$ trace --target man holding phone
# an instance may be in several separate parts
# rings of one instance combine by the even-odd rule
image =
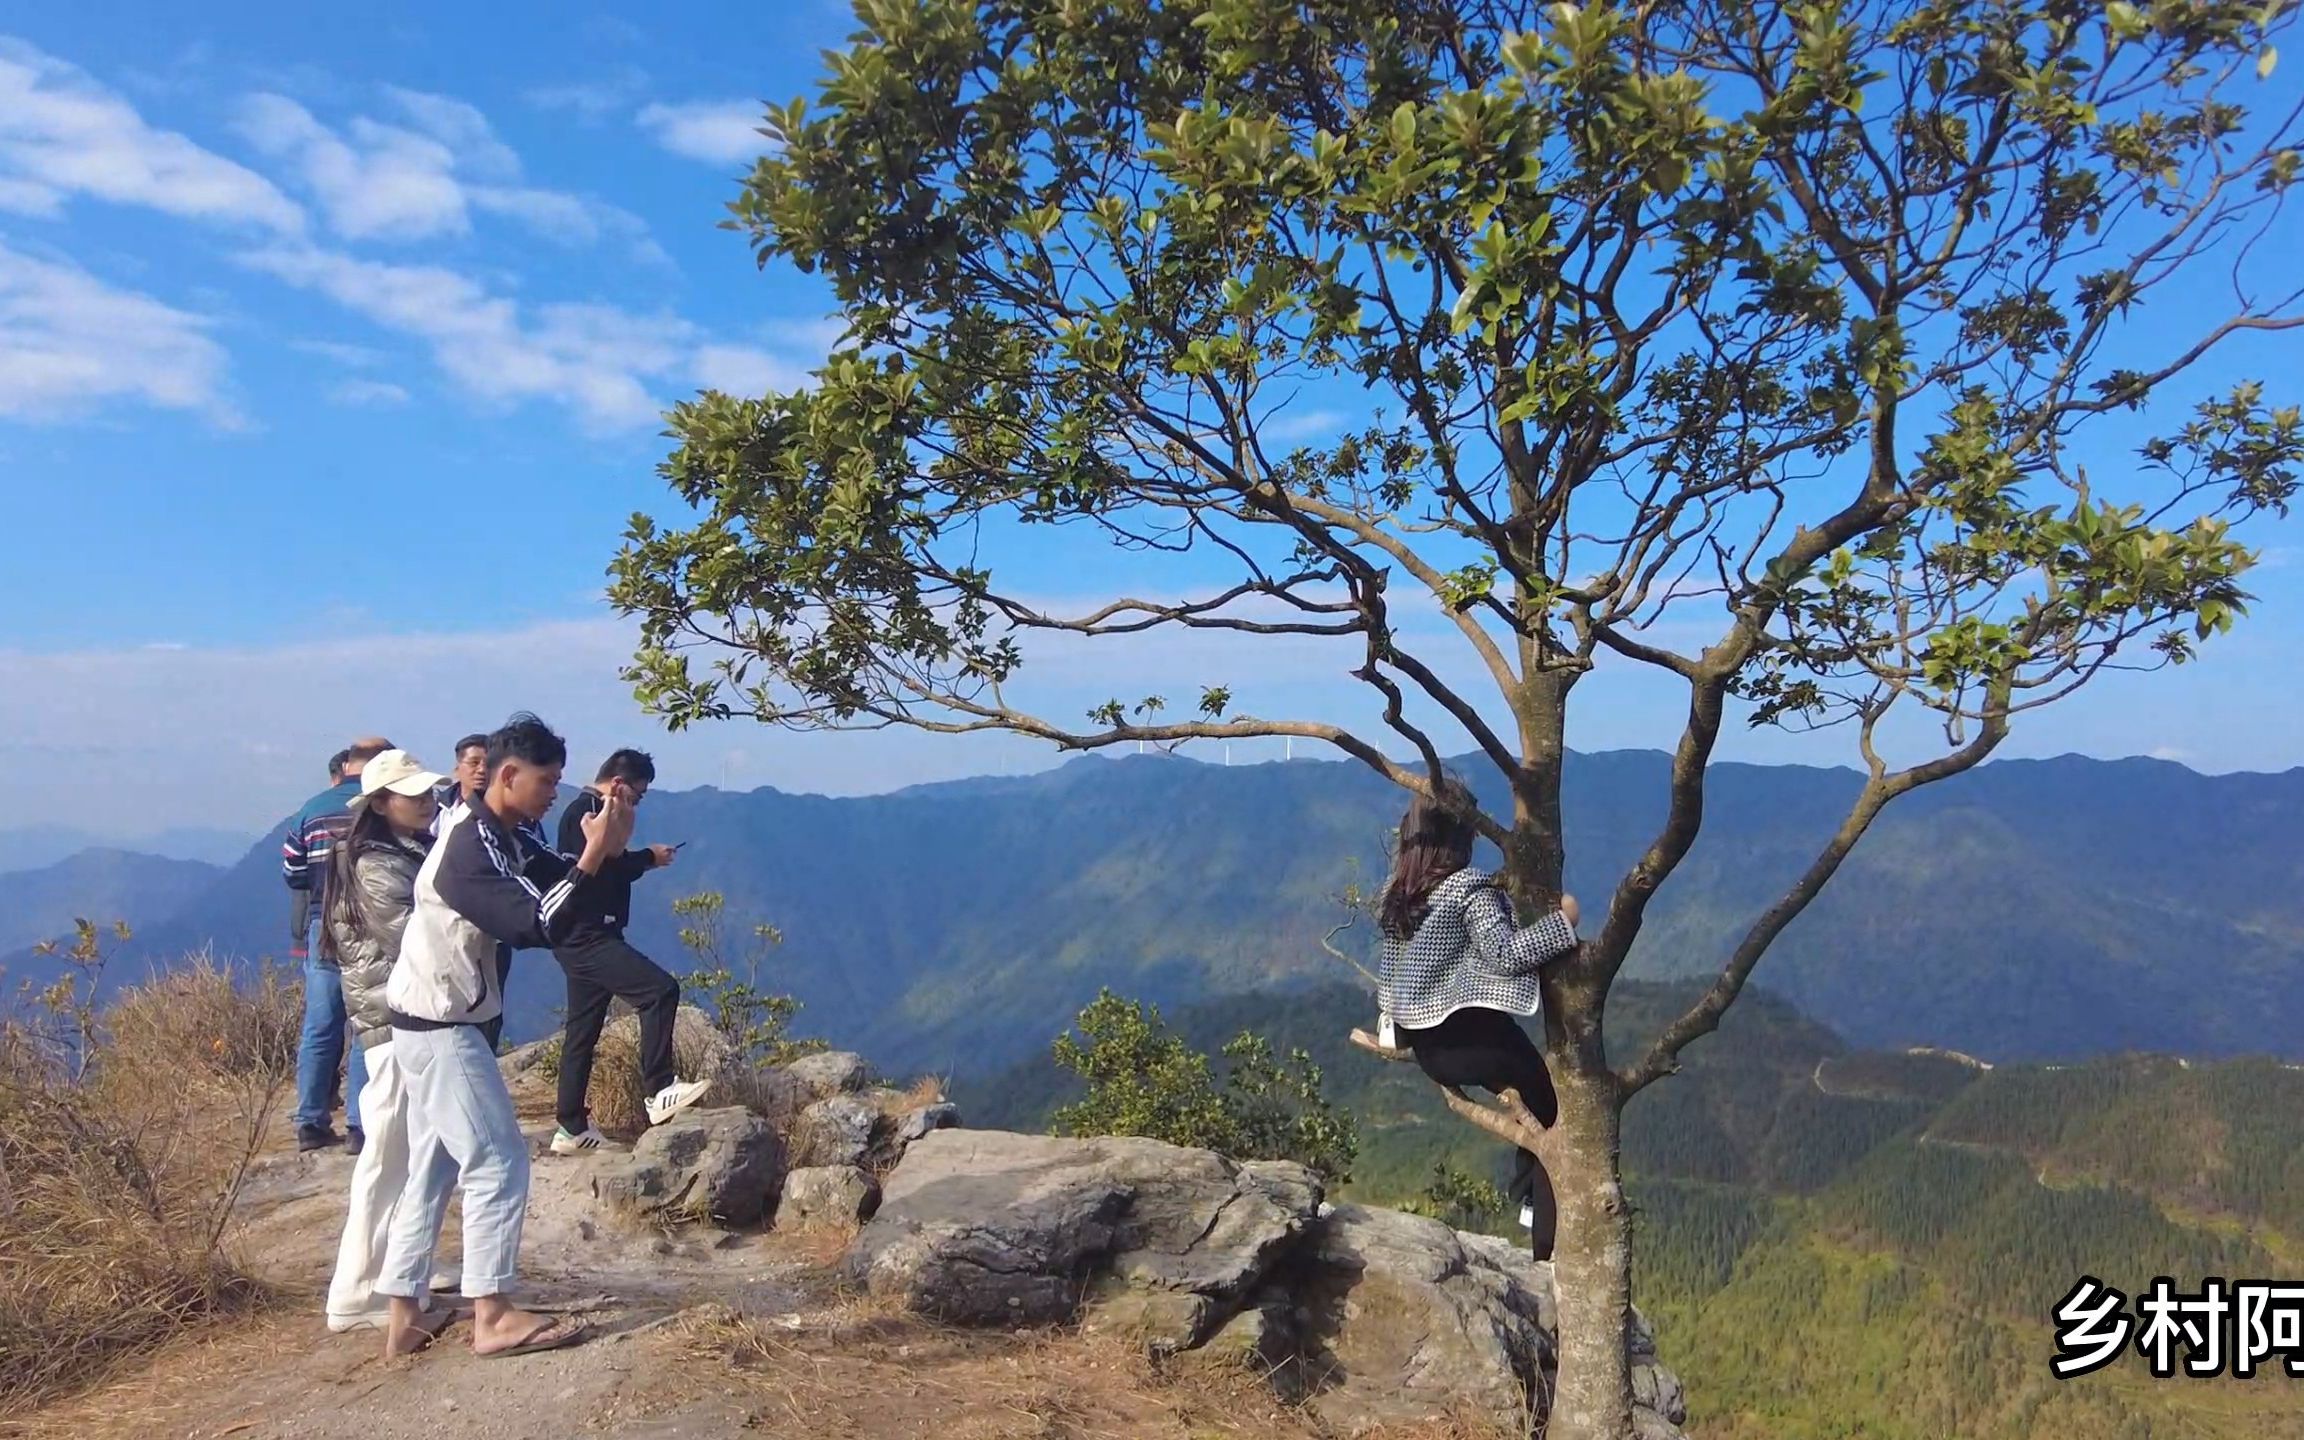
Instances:
[[[566,1018],[558,1081],[558,1129],[551,1142],[552,1152],[565,1155],[599,1148],[607,1139],[592,1125],[586,1100],[597,1044],[612,999],[623,998],[639,1012],[640,1064],[649,1123],[659,1125],[695,1102],[709,1089],[709,1080],[680,1080],[674,1070],[673,1036],[680,991],[677,979],[627,942],[632,882],[647,871],[671,864],[679,846],[656,845],[630,849],[589,888],[566,941],[553,947],[567,982]],[[559,821],[559,850],[568,854],[582,853],[586,820],[614,800],[620,809],[638,806],[656,777],[651,756],[629,747],[613,752],[598,770],[595,781],[570,802]]]

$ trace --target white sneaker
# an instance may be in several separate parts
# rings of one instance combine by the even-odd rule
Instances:
[[[660,1125],[690,1106],[710,1090],[711,1082],[707,1080],[677,1081],[646,1100],[645,1108],[650,1125]]]
[[[600,1149],[607,1144],[607,1137],[592,1124],[588,1123],[581,1133],[572,1134],[563,1128],[556,1129],[549,1146],[552,1153],[562,1155],[573,1155]]]

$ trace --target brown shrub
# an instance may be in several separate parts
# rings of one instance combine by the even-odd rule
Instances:
[[[120,1361],[148,1349],[193,1320],[251,1302],[259,1290],[226,1252],[222,1237],[243,1177],[292,1083],[302,997],[295,981],[269,970],[242,984],[204,954],[173,973],[122,993],[106,1012],[85,1053],[40,1011],[0,1021],[0,1417],[97,1379]]]

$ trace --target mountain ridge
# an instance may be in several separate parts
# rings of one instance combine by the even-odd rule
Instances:
[[[724,893],[731,927],[770,922],[786,936],[761,982],[800,996],[802,1028],[908,1068],[991,1071],[1036,1048],[1102,984],[1169,1005],[1223,994],[1299,986],[1344,972],[1317,943],[1342,916],[1334,896],[1378,883],[1400,792],[1356,762],[1312,759],[1225,767],[1183,757],[1082,756],[1048,770],[844,798],[779,791],[653,791],[640,815],[640,839],[690,842],[676,868],[637,887],[634,942],[680,970],[672,898],[707,888]],[[2166,760],[2064,758],[2000,761],[1897,802],[1759,970],[1760,981],[1865,1048],[1931,1044],[1997,1059],[2053,1059],[2135,1048],[2213,1055],[2304,1052],[2304,860],[2291,840],[2304,810],[2304,771],[2208,777]],[[1709,973],[1837,824],[1861,777],[1841,768],[1726,764],[1710,776],[1706,832],[1656,902],[1627,974],[1654,980]],[[1569,883],[1594,913],[1661,820],[1667,773],[1661,751],[1574,752],[1565,773]],[[125,962],[149,966],[206,943],[245,957],[285,952],[287,899],[277,876],[276,828],[213,886],[164,917],[127,915],[140,934]],[[511,1034],[526,1037],[549,1025],[560,987],[549,957],[525,954],[514,966]],[[1461,768],[1492,803],[1502,786],[1469,760]],[[1365,923],[1343,942],[1366,948]]]

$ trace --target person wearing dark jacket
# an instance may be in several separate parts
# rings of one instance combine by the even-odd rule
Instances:
[[[305,803],[291,821],[283,845],[283,878],[291,896],[290,954],[304,970],[304,1011],[297,1064],[297,1104],[292,1116],[300,1152],[345,1142],[356,1151],[361,1143],[358,1102],[365,1076],[364,1059],[356,1047],[347,1054],[345,1035],[347,1021],[336,963],[324,926],[314,944],[315,898],[324,886],[334,845],[351,827],[350,803],[360,795],[360,775],[367,760],[393,747],[384,739],[360,739],[329,762],[337,782]],[[344,1070],[342,1093],[349,1134],[340,1138],[331,1123],[339,1090],[338,1067]]]
[[[475,1302],[473,1348],[481,1356],[529,1353],[574,1343],[585,1335],[583,1326],[526,1311],[510,1302],[530,1181],[529,1152],[504,1078],[480,1031],[502,1011],[502,982],[494,965],[498,942],[520,949],[551,948],[570,939],[578,917],[595,909],[600,877],[622,857],[631,835],[631,809],[613,796],[579,827],[583,849],[570,858],[539,844],[532,828],[554,805],[566,758],[565,742],[534,716],[522,714],[489,737],[487,787],[433,844],[416,876],[413,901],[385,993],[395,1060],[406,1082],[410,1142],[409,1179],[395,1210],[376,1293],[392,1297],[384,1347],[388,1357],[413,1353],[434,1338],[421,1304],[450,1194],[460,1181],[463,1194],[462,1293]],[[434,1163],[441,1150],[454,1162],[452,1170]]]
[[[553,950],[567,980],[566,1017],[558,1080],[558,1129],[550,1143],[554,1154],[573,1154],[600,1147],[606,1139],[590,1121],[587,1094],[597,1045],[611,1000],[622,997],[639,1013],[641,1087],[650,1124],[662,1124],[708,1091],[709,1081],[681,1081],[675,1073],[673,1038],[680,991],[677,979],[627,942],[632,882],[650,869],[672,864],[674,848],[658,845],[627,851],[622,864],[609,867],[591,890],[569,941]],[[602,764],[593,783],[568,805],[559,822],[559,850],[576,854],[582,845],[584,823],[613,797],[636,808],[656,778],[651,757],[635,749],[619,749]]]

